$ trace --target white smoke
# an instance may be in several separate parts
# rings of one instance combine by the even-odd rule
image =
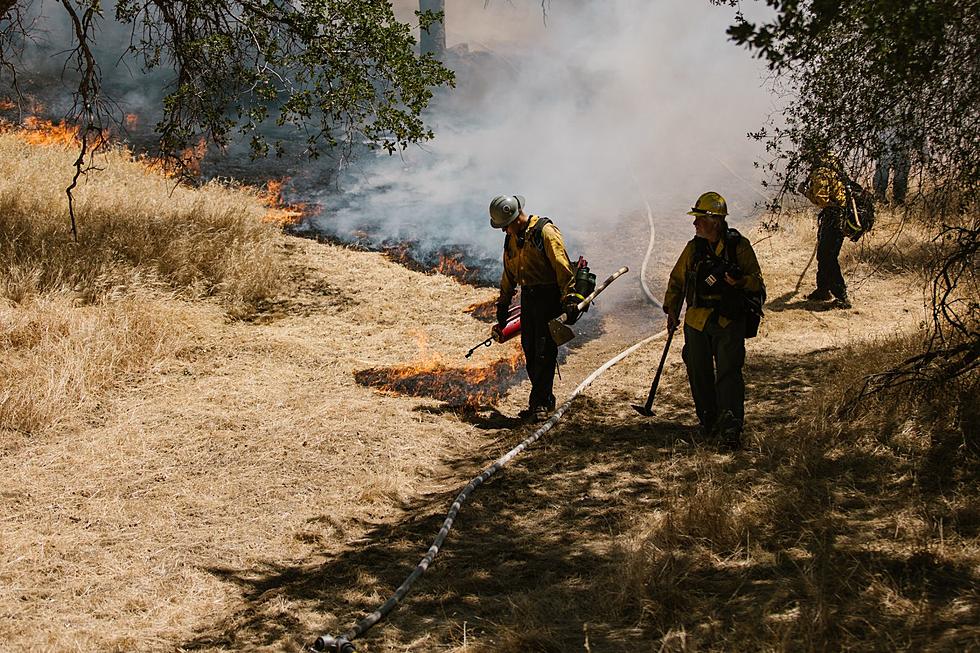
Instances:
[[[446,0],[446,41],[461,57],[448,59],[459,74],[459,88],[436,100],[427,119],[436,131],[436,140],[394,157],[383,154],[359,160],[339,180],[339,188],[324,189],[318,200],[326,206],[319,227],[337,233],[371,224],[371,232],[396,240],[417,240],[422,248],[459,243],[475,254],[499,259],[501,235],[488,227],[487,207],[493,195],[525,194],[530,212],[551,216],[573,244],[586,231],[591,234],[649,202],[659,214],[683,215],[701,192],[711,189],[726,195],[735,213],[749,213],[760,199],[760,174],[752,165],[763,152],[746,134],[759,128],[772,110],[770,94],[764,88],[764,65],[728,40],[725,30],[734,20],[734,9],[696,0],[620,0],[550,3],[545,24],[539,1],[482,3],[469,0]],[[417,4],[407,0],[396,6],[407,21]]]

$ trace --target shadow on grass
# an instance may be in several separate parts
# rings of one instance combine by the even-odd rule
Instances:
[[[732,455],[690,439],[691,427],[661,417],[624,419],[622,401],[580,396],[556,428],[469,497],[432,568],[420,578],[398,609],[357,643],[360,650],[442,650],[510,651],[734,650],[755,649],[827,650],[841,648],[962,650],[980,643],[980,587],[975,561],[956,559],[925,547],[889,546],[887,531],[909,503],[905,492],[884,491],[903,472],[901,459],[873,448],[841,456],[823,442],[798,443],[786,406],[799,406],[805,392],[830,370],[833,351],[789,358],[754,356],[746,369],[758,448]],[[247,568],[215,567],[208,571],[240,588],[245,607],[203,627],[181,650],[270,648],[296,651],[323,632],[342,633],[391,595],[429,548],[460,488],[483,467],[525,436],[522,431],[449,463],[460,479],[456,490],[417,497],[401,520],[373,525],[363,537],[317,562]],[[676,527],[661,551],[642,525],[656,515],[672,515],[702,525],[690,499],[713,487],[736,495],[769,494],[775,506],[755,525],[764,539],[720,547],[712,536]],[[636,587],[637,554],[648,554],[651,569]],[[683,375],[674,375],[667,397],[685,397]]]
[[[765,310],[773,312],[779,312],[791,310],[801,310],[811,312],[823,312],[841,309],[832,301],[819,301],[806,299],[805,295],[801,296],[796,291],[791,291],[768,301],[765,306]],[[793,301],[796,296],[800,298]]]

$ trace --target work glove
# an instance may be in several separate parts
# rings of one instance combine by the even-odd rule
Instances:
[[[509,304],[501,302],[496,304],[496,320],[498,325],[502,329],[506,324],[508,320],[509,308]]]
[[[679,324],[679,318],[672,312],[668,311],[665,306],[665,311],[667,314],[667,327],[668,331],[674,331]]]
[[[495,340],[493,341],[499,342],[502,336],[502,331],[505,325],[499,323],[492,326],[491,331],[491,337]]]
[[[578,308],[578,303],[574,301],[569,301],[564,305],[565,324],[572,325],[578,320],[581,314]]]

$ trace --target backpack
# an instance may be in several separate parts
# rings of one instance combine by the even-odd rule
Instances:
[[[847,205],[842,223],[842,231],[846,237],[855,242],[859,240],[863,235],[873,227],[875,219],[875,211],[873,195],[859,184],[845,176],[845,190],[847,198]]]
[[[698,247],[695,252],[695,270],[692,281],[696,287],[689,288],[688,306],[716,306],[719,314],[733,320],[745,317],[745,338],[756,337],[764,313],[763,308],[767,298],[764,284],[758,293],[728,287],[731,291],[722,292],[722,298],[716,302],[707,303],[697,300],[691,301],[698,293],[697,284],[703,283],[700,278],[705,275],[703,269],[707,263],[707,273],[715,275],[719,278],[727,271],[738,269],[737,256],[737,245],[743,237],[736,229],[730,228],[725,235],[725,244],[724,259],[719,259],[706,247]]]
[[[758,292],[752,292],[744,290],[737,291],[742,303],[741,307],[745,318],[745,338],[752,338],[756,336],[764,313],[763,308],[767,299],[767,295],[764,282]],[[726,236],[726,255],[731,265],[737,268],[736,249],[740,239],[744,238],[736,229],[730,228]]]

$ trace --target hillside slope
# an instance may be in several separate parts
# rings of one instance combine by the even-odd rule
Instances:
[[[340,632],[387,597],[424,554],[459,487],[532,431],[510,419],[526,400],[526,383],[514,387],[497,408],[464,411],[435,399],[382,393],[355,382],[355,372],[389,366],[462,365],[462,353],[485,336],[488,328],[465,311],[495,293],[402,268],[380,256],[283,236],[285,290],[246,320],[230,320],[224,307],[208,299],[176,299],[180,342],[174,353],[49,427],[30,434],[4,432],[0,456],[0,636],[10,650],[290,650],[324,631]],[[657,339],[594,382],[547,437],[477,492],[467,504],[436,563],[397,612],[359,644],[359,650],[729,650],[737,648],[816,648],[835,639],[850,647],[906,648],[928,640],[938,649],[980,644],[977,593],[980,560],[975,521],[976,492],[947,495],[962,519],[937,534],[914,507],[925,491],[912,482],[902,461],[852,442],[801,439],[800,422],[820,413],[828,376],[874,338],[913,332],[924,317],[920,280],[910,273],[876,274],[857,286],[851,311],[822,311],[792,293],[812,247],[811,227],[803,218],[757,244],[772,301],[760,336],[749,343],[747,450],[734,454],[692,439],[693,416],[677,341],[671,351],[654,418],[642,419],[628,405],[644,398],[663,343]],[[590,372],[631,343],[663,328],[655,307],[603,307],[603,333],[568,354],[556,392],[561,400]],[[516,342],[475,353],[476,367],[514,356]],[[847,274],[860,277],[866,263],[855,248]]]

